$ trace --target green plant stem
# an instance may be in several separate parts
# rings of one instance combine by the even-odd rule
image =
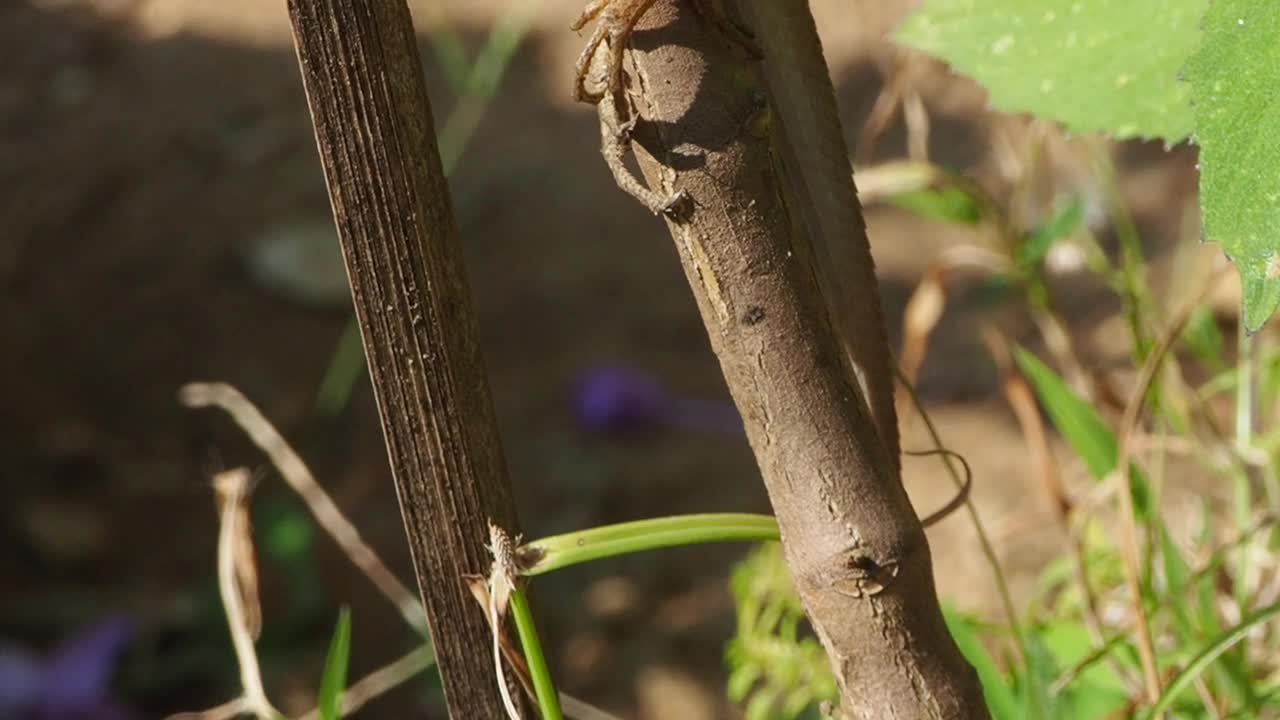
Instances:
[[[509,608],[522,646],[542,718],[546,720],[563,720],[558,694],[545,659],[535,623],[523,588],[517,587],[512,592],[509,599]]]
[[[1235,396],[1235,443],[1238,456],[1243,459],[1248,457],[1252,440],[1252,394],[1253,378],[1251,344],[1242,312],[1237,329],[1237,367],[1238,379]],[[1243,533],[1249,528],[1253,502],[1251,483],[1247,462],[1237,462],[1234,472],[1234,517],[1237,533]],[[1240,551],[1235,588],[1235,599],[1242,613],[1248,609],[1249,548],[1246,544]]]
[[[682,515],[649,519],[593,528],[535,540],[522,546],[519,552],[521,558],[531,561],[521,574],[532,576],[588,561],[625,554],[674,546],[711,542],[742,541],[776,541],[780,539],[778,527],[773,516],[739,513],[717,513]]]
[[[1245,326],[1242,313],[1237,330],[1237,358],[1238,378],[1236,386],[1235,421],[1235,437],[1237,449],[1243,452],[1248,449],[1252,439],[1252,357],[1250,336]]]

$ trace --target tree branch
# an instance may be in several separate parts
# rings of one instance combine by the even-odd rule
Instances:
[[[687,218],[666,218],[731,393],[740,411],[778,519],[785,553],[804,606],[833,663],[847,718],[987,718],[978,677],[958,651],[945,626],[937,600],[927,541],[897,474],[896,430],[876,428],[876,390],[864,401],[867,379],[853,374],[832,323],[816,264],[833,256],[813,245],[843,232],[842,241],[862,247],[851,256],[863,266],[826,268],[853,278],[851,303],[877,296],[857,197],[840,195],[834,180],[788,177],[809,169],[788,159],[779,119],[788,109],[769,105],[777,96],[760,70],[682,1],[657,0],[632,37],[630,99],[639,117],[632,135],[648,185],[661,195],[688,192],[693,208]],[[760,13],[759,4],[781,2],[800,13],[808,27],[781,45],[769,42],[777,26],[752,26],[770,64],[781,52],[817,54],[822,80],[800,79],[829,97],[809,100],[799,112],[836,112],[829,81],[805,3],[794,0],[741,0],[746,20]],[[849,339],[855,364],[868,357],[888,368],[883,320]],[[843,139],[800,136],[789,141],[844,148]],[[841,202],[844,220],[805,216]],[[850,173],[846,155],[824,161],[846,174]],[[828,117],[811,126],[839,130],[838,118]],[[833,197],[807,198],[827,190]]]

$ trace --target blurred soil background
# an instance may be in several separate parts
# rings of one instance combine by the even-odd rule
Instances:
[[[349,306],[283,0],[3,0],[0,4],[0,426],[0,644],[39,656],[107,618],[125,618],[132,631],[112,686],[117,700],[142,718],[212,706],[235,695],[238,680],[213,578],[217,522],[209,473],[244,463],[260,471],[253,509],[264,597],[265,630],[260,647],[269,693],[286,712],[308,708],[338,606],[353,607],[353,678],[412,648],[414,640],[395,612],[312,525],[304,507],[223,417],[181,409],[174,394],[188,380],[222,380],[240,387],[295,444],[344,511],[406,582],[411,572],[372,398],[363,374],[340,413],[317,412],[317,395],[349,320]],[[477,124],[450,177],[490,378],[526,536],[671,513],[769,510],[746,440],[734,433],[660,425],[622,434],[583,424],[573,411],[574,387],[596,367],[623,367],[651,375],[679,395],[724,403],[728,397],[665,228],[614,185],[599,155],[594,112],[570,100],[571,67],[584,39],[567,30],[582,0],[542,0],[493,100],[454,119]],[[731,718],[722,653],[734,621],[726,573],[747,548],[720,544],[632,557],[541,577],[535,587],[546,642],[562,687],[629,718]],[[986,322],[1035,347],[1035,328],[1018,307],[991,307],[959,284],[932,339],[918,385],[949,446],[965,454],[977,476],[975,496],[1019,597],[1027,597],[1043,564],[1064,547],[978,328]],[[1150,254],[1156,284],[1173,282],[1177,245],[1207,258],[1186,231],[1185,210],[1195,197],[1194,151],[1133,142],[1114,150],[1121,188]],[[898,52],[884,38],[911,6],[898,0],[814,0],[850,141],[858,136]],[[999,176],[995,135],[1023,119],[993,116],[978,88],[933,66],[917,80],[931,120],[931,159],[987,179]],[[901,343],[904,305],[934,259],[968,232],[876,205],[867,216],[893,343]],[[436,39],[453,32],[470,56],[517,3],[500,0],[413,2],[438,129],[458,108]],[[930,530],[941,593],[954,605],[994,616],[996,596],[969,523],[959,515]],[[1129,367],[1115,299],[1084,280],[1061,296],[1068,328],[1089,368]],[[359,717],[443,717],[437,684],[420,678],[374,702]],[[904,478],[922,514],[943,503],[953,489],[934,458],[906,458]],[[899,118],[860,162],[904,157],[907,139]],[[1057,190],[1090,193],[1070,168],[1050,178]],[[1075,460],[1056,446],[1067,479],[1083,476]],[[916,422],[905,433],[906,448],[928,447]]]

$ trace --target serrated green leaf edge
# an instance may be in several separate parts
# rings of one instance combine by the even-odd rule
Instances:
[[[1225,253],[1235,262],[1242,281],[1244,322],[1250,332],[1258,330],[1280,305],[1280,144],[1276,139],[1280,131],[1280,58],[1280,4],[1270,0],[1214,0],[1204,17],[1202,42],[1185,66],[1184,75],[1190,87],[1195,125],[1195,139],[1200,148],[1200,185],[1204,238],[1220,243]]]

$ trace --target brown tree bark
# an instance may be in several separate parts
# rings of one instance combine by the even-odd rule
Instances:
[[[464,586],[463,575],[487,575],[491,557],[487,547],[489,518],[514,535],[518,532],[509,481],[480,352],[458,234],[434,134],[433,121],[407,4],[402,0],[288,0],[300,64],[406,530],[436,652],[451,717],[468,720],[504,717],[489,649],[491,636],[483,613]]]
[[[802,112],[831,114],[815,125],[771,103],[788,94],[766,85],[780,75],[762,69],[684,1],[657,0],[632,37],[628,59],[629,97],[640,117],[634,131],[637,157],[650,187],[665,196],[684,190],[692,200],[690,213],[666,220],[731,392],[743,418],[781,529],[784,551],[808,616],[832,659],[846,718],[987,718],[979,681],[947,632],[937,600],[927,540],[898,476],[896,428],[879,429],[866,395],[866,366],[891,367],[870,258],[825,64],[816,90],[826,96],[808,99]],[[745,21],[771,16],[762,2],[799,6],[808,25],[774,43],[775,26],[751,26],[766,53],[761,63],[784,62],[783,53],[822,53],[805,3],[795,0],[737,0]],[[846,303],[868,303],[857,308],[880,325],[847,340],[858,347],[845,356],[829,310]],[[796,143],[817,143],[840,154],[826,162],[845,178],[796,177],[811,170],[795,160]],[[833,200],[803,195],[824,192],[852,208],[840,227],[846,235],[839,239],[805,215]],[[818,269],[847,274],[849,297],[825,299]],[[837,137],[783,137],[800,125],[836,129]],[[854,244],[853,253],[832,253],[814,245],[834,239]],[[817,268],[834,256],[864,263],[859,267]]]

